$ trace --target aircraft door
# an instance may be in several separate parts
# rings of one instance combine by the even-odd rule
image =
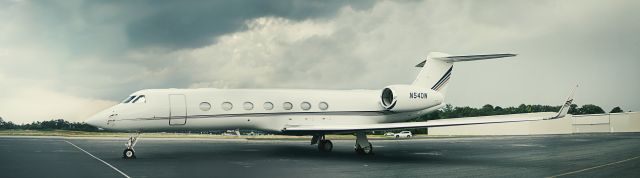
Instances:
[[[170,105],[170,111],[169,115],[170,115],[169,125],[182,125],[186,124],[187,113],[186,104],[186,100],[185,95],[179,94],[171,94],[169,95]]]

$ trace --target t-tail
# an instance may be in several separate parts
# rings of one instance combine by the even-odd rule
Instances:
[[[432,52],[426,57],[428,58],[415,66],[418,67],[422,67],[422,69],[415,80],[412,84],[413,86],[428,87],[439,92],[444,96],[446,93],[447,85],[451,77],[453,68],[453,64],[456,62],[471,61],[478,60],[499,58],[516,56],[516,54],[498,54],[478,55],[474,55],[454,56],[443,53],[437,52]]]

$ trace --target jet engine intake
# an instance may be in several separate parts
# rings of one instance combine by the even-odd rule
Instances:
[[[401,112],[406,111],[414,111],[421,110],[440,105],[443,101],[443,96],[439,92],[426,88],[417,87],[412,85],[391,85],[383,89],[381,93],[380,103],[386,110],[393,111]]]

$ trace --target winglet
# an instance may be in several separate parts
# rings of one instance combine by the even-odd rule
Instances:
[[[576,90],[579,86],[578,84],[577,84],[574,89],[573,89],[568,97],[565,102],[564,105],[562,105],[556,116],[550,118],[544,119],[547,120],[556,119],[564,117],[568,112],[570,108],[573,101],[574,94]]]

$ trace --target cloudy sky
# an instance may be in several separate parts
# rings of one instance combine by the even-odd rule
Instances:
[[[288,0],[268,1],[256,0],[224,1],[56,1],[0,0],[0,117],[18,123],[59,118],[80,122],[89,115],[115,104],[132,92],[148,88],[275,88],[380,89],[387,85],[410,83],[419,72],[414,66],[430,52],[437,51],[453,54],[518,53],[516,58],[462,63],[456,64],[446,101],[456,106],[480,106],[487,103],[503,106],[516,106],[522,103],[560,105],[573,85],[580,83],[575,102],[579,105],[596,104],[608,111],[616,105],[626,110],[640,111],[640,56],[640,1],[600,0],[528,1],[495,0],[485,1],[458,0],[450,1],[304,1]]]

